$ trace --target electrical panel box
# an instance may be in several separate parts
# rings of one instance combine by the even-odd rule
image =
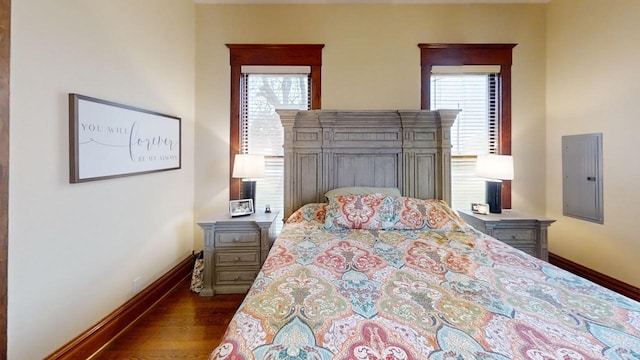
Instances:
[[[563,215],[602,224],[604,220],[603,215],[603,181],[602,158],[602,133],[562,136],[562,165],[563,187]]]

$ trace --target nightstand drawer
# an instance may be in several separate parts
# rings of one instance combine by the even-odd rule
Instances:
[[[256,266],[256,267],[260,265],[260,252],[257,250],[253,251],[220,251],[215,253],[215,262],[216,266]]]
[[[536,237],[535,231],[532,229],[515,229],[501,228],[497,228],[493,230],[493,236],[498,239],[503,241],[516,242],[522,241],[529,242],[535,241]]]
[[[513,247],[546,261],[548,260],[548,249],[547,230],[549,226],[555,220],[530,215],[522,212],[511,210],[503,210],[503,212],[498,214],[476,214],[469,211],[462,210],[458,213],[467,223],[478,230],[495,238]]]
[[[235,231],[233,232],[216,232],[215,237],[215,247],[230,247],[251,246],[260,247],[260,233],[256,231],[246,232],[241,232]]]
[[[514,247],[526,253],[535,257],[536,256],[536,252],[535,245],[531,245],[533,246],[524,246]],[[504,242],[507,244],[510,244],[506,242]]]
[[[245,293],[251,286],[260,269],[271,247],[272,241],[275,237],[275,221],[278,216],[278,212],[271,213],[256,213],[246,216],[232,218],[228,213],[218,214],[208,221],[197,222],[205,232],[204,253],[203,287],[200,292],[200,296],[211,296],[215,294]]]
[[[216,276],[215,281],[215,285],[225,284],[229,284],[252,283],[255,279],[257,275],[259,270],[241,270],[217,271],[215,275]]]

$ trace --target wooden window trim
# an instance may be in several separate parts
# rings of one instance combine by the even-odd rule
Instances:
[[[11,0],[0,0],[0,250],[0,358],[7,358],[7,307],[8,249],[8,225],[9,215],[8,211],[9,185],[9,155],[10,97],[10,62],[11,18]]]
[[[420,43],[419,46],[421,53],[421,109],[430,109],[430,78],[433,66],[489,65],[500,65],[500,80],[501,114],[498,126],[499,139],[498,150],[500,154],[511,155],[511,79],[512,49],[518,44],[442,44]],[[504,180],[502,190],[502,208],[511,208],[511,180]]]
[[[291,45],[269,44],[226,44],[230,52],[231,77],[230,126],[230,160],[229,177],[230,199],[238,199],[240,195],[240,179],[236,179],[231,176],[235,154],[239,154],[240,148],[240,100],[241,66],[246,65],[311,66],[312,97],[311,102],[311,109],[321,109],[321,72],[323,44],[295,44]]]

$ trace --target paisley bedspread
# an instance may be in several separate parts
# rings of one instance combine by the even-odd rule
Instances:
[[[440,206],[416,209],[416,204],[394,205],[400,214],[379,215],[388,204],[377,207],[342,199],[342,214],[329,204],[307,204],[292,215],[274,245],[256,281],[229,326],[222,342],[210,355],[210,359],[318,359],[386,359],[640,359],[640,304],[625,297],[526,254],[472,229],[452,211]],[[424,215],[411,218],[412,209]]]

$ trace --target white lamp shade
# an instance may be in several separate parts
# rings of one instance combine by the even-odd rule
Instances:
[[[264,156],[260,155],[240,154],[236,154],[234,160],[234,164],[232,177],[237,178],[256,178],[263,177],[265,173],[265,165]]]
[[[513,158],[509,155],[503,155],[489,154],[487,155],[479,155],[477,158],[475,172],[476,176],[488,179],[501,180],[513,180],[514,176],[513,163]]]

